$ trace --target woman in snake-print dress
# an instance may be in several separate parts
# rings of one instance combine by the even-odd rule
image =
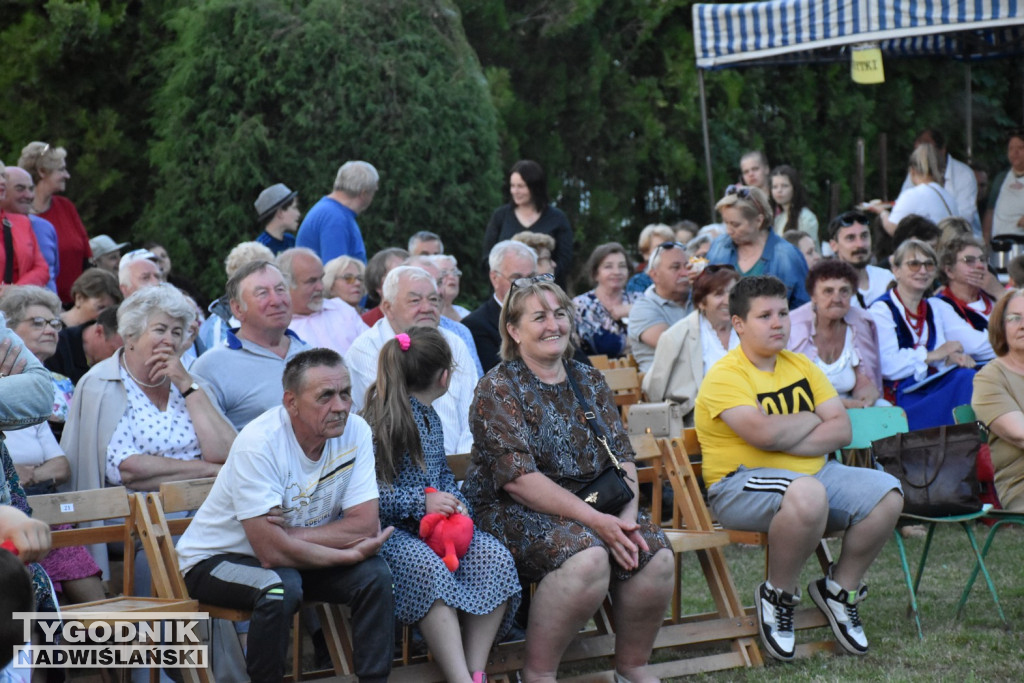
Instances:
[[[503,361],[479,382],[469,418],[474,438],[473,461],[463,491],[474,507],[478,526],[503,540],[510,549],[523,579],[540,582],[531,604],[527,630],[526,681],[554,680],[561,657],[570,641],[611,591],[616,629],[616,670],[631,682],[658,680],[647,673],[646,665],[672,589],[672,554],[664,534],[637,510],[634,455],[608,387],[597,370],[571,361],[572,301],[547,277],[516,279],[503,308],[501,323]],[[612,463],[592,433],[570,383],[570,373],[608,438],[608,445],[624,465],[635,498],[616,514],[600,513],[574,495]]]

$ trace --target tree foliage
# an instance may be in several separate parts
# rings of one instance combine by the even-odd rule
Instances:
[[[506,166],[521,157],[537,159],[552,178],[552,192],[575,225],[581,256],[596,244],[613,238],[631,244],[646,223],[691,218],[702,224],[711,218],[705,171],[698,84],[692,37],[692,0],[459,0],[470,41],[481,56],[501,118],[502,154]],[[857,138],[866,141],[866,195],[896,197],[916,131],[932,125],[946,131],[951,152],[964,159],[964,65],[945,58],[886,61],[887,83],[864,87],[851,82],[848,63],[730,69],[705,74],[715,192],[737,179],[739,156],[748,149],[765,149],[772,164],[789,163],[800,171],[818,219],[827,220],[829,188],[838,185],[841,207],[853,202]],[[1022,62],[1019,58],[974,64],[975,157],[993,164],[1005,157],[1000,127],[1021,118],[1019,82]],[[879,145],[883,132],[887,138],[886,191],[882,191]]]
[[[373,163],[381,173],[381,186],[374,203],[359,219],[369,251],[405,242],[414,231],[425,229],[440,232],[462,262],[475,261],[488,215],[499,202],[500,177],[495,114],[479,64],[465,40],[458,13],[444,0],[381,0],[374,2],[318,0],[303,3],[272,0],[211,0],[197,8],[181,8],[169,23],[177,38],[160,53],[158,63],[168,79],[154,99],[156,140],[149,155],[156,172],[156,196],[143,217],[143,229],[153,236],[173,236],[175,252],[190,254],[204,286],[210,290],[223,285],[222,259],[233,244],[256,236],[252,202],[263,187],[280,181],[299,191],[305,207],[330,191],[337,168],[346,160],[362,159]]]
[[[0,89],[4,94],[4,104],[0,109],[0,148],[5,163],[16,164],[22,148],[30,141],[41,140],[67,148],[72,176],[67,195],[75,202],[91,235],[107,233],[119,238],[129,238],[133,224],[148,196],[146,146],[149,135],[146,113],[153,80],[147,55],[160,42],[159,19],[167,0],[113,0],[108,2],[67,0],[19,1],[0,3],[0,42],[3,46]]]

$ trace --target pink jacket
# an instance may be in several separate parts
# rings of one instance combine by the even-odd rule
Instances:
[[[854,345],[861,361],[861,370],[873,381],[880,392],[882,391],[882,381],[879,351],[880,346],[876,327],[871,315],[860,308],[852,307],[844,317],[844,321],[852,328],[854,335]],[[792,351],[802,353],[814,360],[819,356],[813,339],[815,314],[812,301],[790,311],[791,331],[787,348]]]

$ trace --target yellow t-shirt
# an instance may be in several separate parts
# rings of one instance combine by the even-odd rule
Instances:
[[[744,354],[740,346],[731,351],[711,368],[701,384],[695,407],[695,424],[702,449],[702,472],[708,487],[743,464],[748,468],[771,467],[809,474],[815,473],[824,465],[825,455],[815,457],[799,456],[781,452],[764,451],[749,444],[736,434],[719,416],[724,410],[739,406],[761,406],[766,414],[793,414],[800,411],[814,411],[817,405],[838,395],[824,373],[805,355],[784,350],[779,353],[774,372],[765,372],[755,367]]]

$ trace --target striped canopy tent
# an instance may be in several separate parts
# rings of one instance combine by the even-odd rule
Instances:
[[[772,64],[823,62],[849,59],[849,47],[865,43],[877,43],[884,57],[902,57],[943,55],[968,61],[1024,53],[1024,0],[769,0],[762,2],[723,4],[695,4],[693,8],[693,31],[700,92],[708,186],[712,205],[715,199],[712,177],[704,77],[705,70]],[[972,143],[968,109],[967,143],[969,152]]]

